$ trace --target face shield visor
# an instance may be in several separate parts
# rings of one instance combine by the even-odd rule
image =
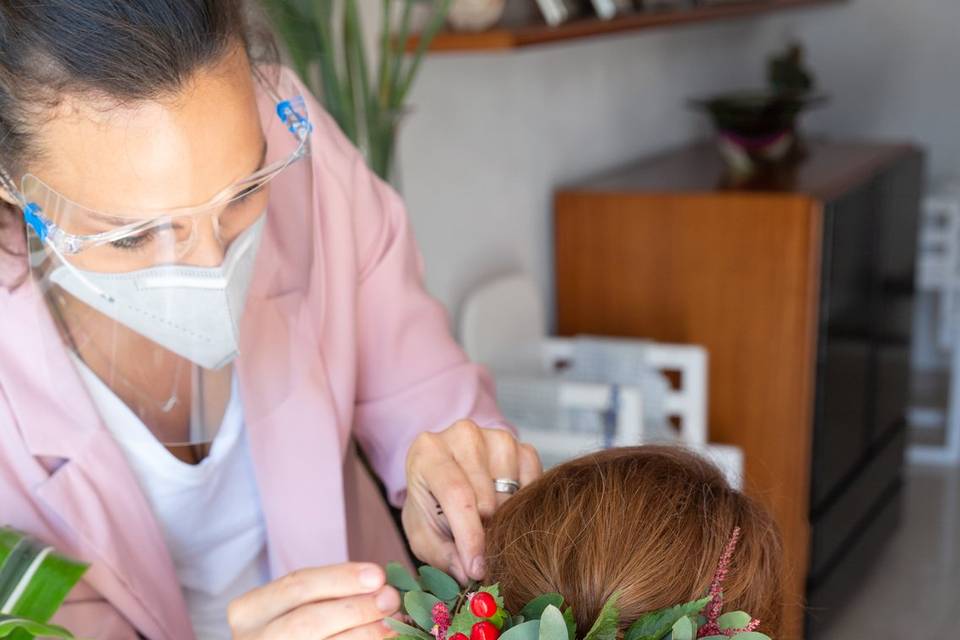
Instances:
[[[205,204],[169,210],[96,210],[77,203],[28,172],[18,184],[0,170],[0,184],[18,201],[26,222],[31,277],[38,285],[82,376],[108,387],[147,427],[145,434],[170,447],[211,443],[232,393],[232,363],[239,351],[239,327],[267,214],[269,183],[309,153],[310,123],[301,97],[289,73],[257,69],[258,105],[265,143],[260,170],[225,188]]]

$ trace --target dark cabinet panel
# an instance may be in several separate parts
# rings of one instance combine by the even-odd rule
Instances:
[[[828,581],[831,575],[849,562],[847,556],[865,530],[873,512],[879,508],[878,503],[883,501],[885,492],[900,481],[900,473],[890,471],[901,467],[905,443],[905,425],[901,421],[876,449],[867,451],[856,463],[857,481],[850,483],[848,490],[837,494],[827,509],[812,514],[813,528],[810,571],[808,581],[811,590],[815,590]],[[847,569],[857,573],[860,567],[852,566]]]
[[[878,172],[870,181],[825,207],[824,259],[822,265],[821,316],[811,484],[811,515],[812,537],[808,594],[808,632],[814,638],[843,601],[843,590],[854,590],[870,559],[897,521],[905,435],[905,417],[910,385],[910,336],[912,328],[917,229],[923,181],[922,156],[916,153],[904,155]]]
[[[867,424],[872,360],[870,345],[864,340],[829,338],[821,341],[827,343],[818,366],[817,393],[811,479],[811,508],[815,510],[821,508],[861,459],[866,444],[865,428]]]

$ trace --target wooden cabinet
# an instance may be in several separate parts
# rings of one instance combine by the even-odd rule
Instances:
[[[706,345],[710,355],[710,429],[713,440],[740,445],[745,453],[747,490],[774,510],[783,532],[788,573],[787,638],[814,637],[860,579],[898,519],[905,424],[916,237],[923,172],[923,154],[909,145],[814,141],[805,160],[790,171],[748,188],[724,188],[720,159],[707,143],[671,152],[558,192],[555,204],[556,297],[558,332],[636,336]]]

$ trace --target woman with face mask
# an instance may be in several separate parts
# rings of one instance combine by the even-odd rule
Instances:
[[[354,148],[289,70],[275,63],[248,23],[240,0],[49,0],[0,3],[0,452],[0,523],[26,532],[58,550],[92,566],[56,619],[82,637],[184,640],[190,638],[380,638],[389,634],[382,622],[399,604],[378,563],[402,557],[403,549],[376,487],[357,460],[352,443],[358,442],[394,505],[401,506],[403,527],[415,554],[465,580],[484,576],[482,523],[511,492],[540,474],[538,456],[505,428],[484,373],[468,361],[449,335],[444,310],[423,291],[420,259],[398,194],[371,174]]]

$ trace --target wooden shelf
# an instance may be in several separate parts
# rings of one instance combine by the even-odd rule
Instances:
[[[641,11],[605,20],[593,17],[576,19],[555,27],[547,26],[539,16],[525,23],[501,24],[486,31],[476,33],[444,31],[438,34],[431,44],[430,50],[438,52],[458,52],[506,50],[604,35],[758,15],[795,8],[838,4],[846,0],[751,0],[742,2],[653,11]],[[419,40],[418,36],[412,36],[405,45],[408,51],[416,50]]]

